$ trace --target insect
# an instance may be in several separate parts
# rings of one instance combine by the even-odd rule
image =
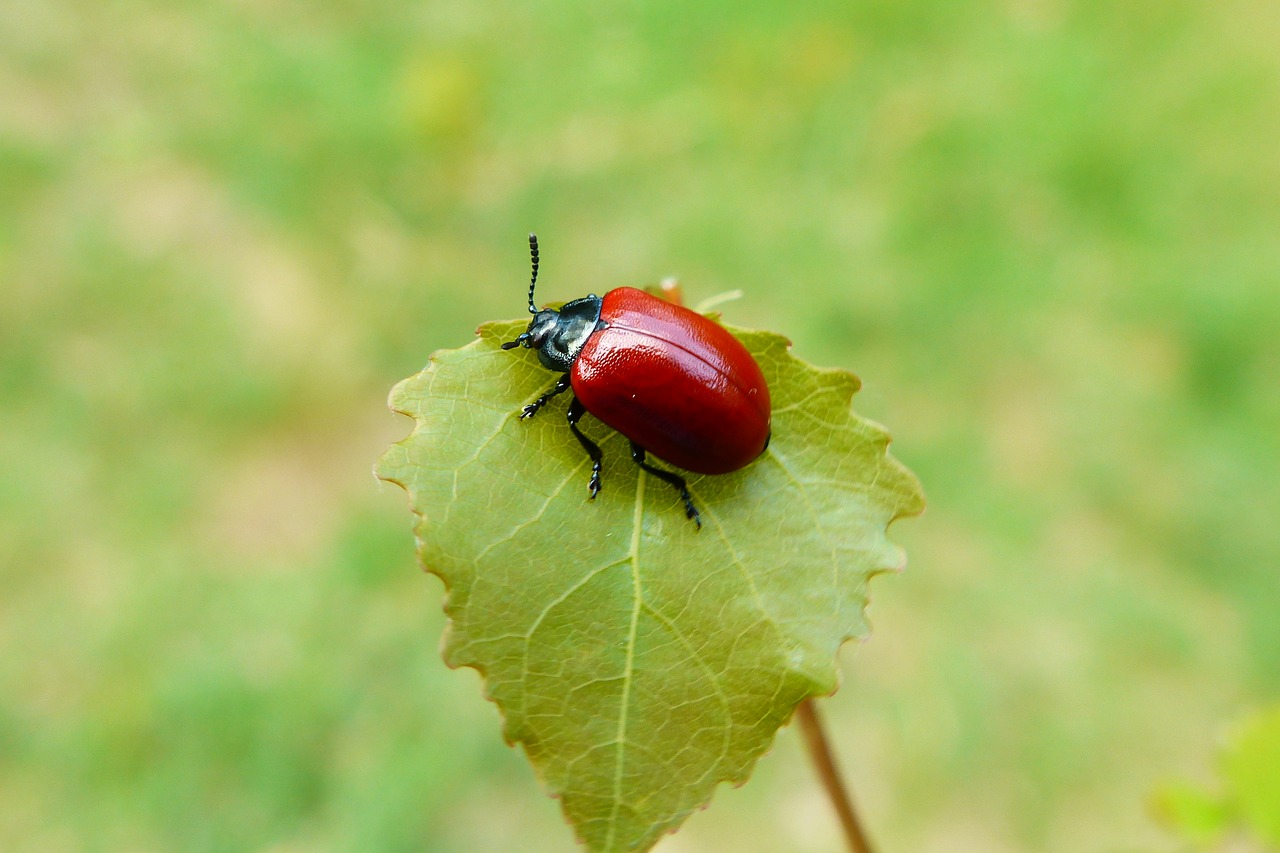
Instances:
[[[642,469],[677,488],[687,515],[701,529],[701,520],[684,476],[649,464],[648,454],[691,472],[713,475],[740,470],[761,455],[770,440],[770,395],[760,367],[744,346],[723,327],[695,312],[627,286],[611,290],[602,297],[592,294],[566,303],[561,309],[537,309],[533,300],[539,265],[538,238],[529,234],[532,270],[527,309],[533,317],[526,331],[501,349],[533,348],[543,366],[564,374],[551,389],[522,409],[521,420],[532,417],[557,395],[572,389],[573,398],[566,413],[569,427],[592,461],[589,496],[594,500],[601,488],[602,450],[578,427],[582,416],[588,412],[629,440],[632,458]]]

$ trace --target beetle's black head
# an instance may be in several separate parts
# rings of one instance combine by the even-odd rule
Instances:
[[[502,349],[507,350],[522,346],[536,350],[542,364],[553,371],[568,372],[591,333],[595,331],[600,319],[602,300],[593,294],[566,304],[559,311],[549,308],[537,310],[533,299],[539,265],[539,254],[536,234],[529,234],[532,274],[528,294],[528,311],[534,315],[526,331],[513,340],[502,344]]]
[[[548,308],[536,312],[527,329],[514,340],[502,344],[502,349],[507,350],[522,346],[536,350],[540,362],[549,369],[561,372],[568,372],[581,349],[599,324],[602,302],[601,298],[593,294],[567,303],[559,311]]]

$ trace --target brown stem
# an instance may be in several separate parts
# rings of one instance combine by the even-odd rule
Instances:
[[[851,853],[872,853],[872,848],[859,822],[847,789],[842,780],[816,708],[814,700],[808,699],[799,705],[795,713],[820,779],[836,811],[845,834]]]

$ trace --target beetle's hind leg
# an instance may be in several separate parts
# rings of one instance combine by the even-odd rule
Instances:
[[[567,420],[570,428],[574,435],[586,451],[593,463],[591,476],[589,483],[590,499],[594,500],[601,488],[600,477],[602,462],[602,453],[599,447],[582,433],[578,426],[578,422],[586,412],[585,406],[574,396],[567,412]],[[564,383],[569,379],[567,374]]]
[[[686,516],[694,521],[698,529],[701,529],[700,515],[694,504],[685,479],[677,474],[654,467],[646,462],[646,451],[635,442],[631,442],[631,455],[633,459],[641,468],[675,487],[678,491],[686,509]]]
[[[568,389],[571,384],[570,374],[566,373],[561,376],[556,385],[545,393],[532,403],[524,407],[520,416],[521,420],[529,418],[535,414],[553,398]]]

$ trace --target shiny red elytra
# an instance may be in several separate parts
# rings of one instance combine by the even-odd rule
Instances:
[[[539,260],[537,236],[529,234],[532,270],[527,309],[534,315],[526,331],[501,347],[506,350],[521,346],[535,350],[542,365],[564,374],[554,387],[523,409],[521,419],[533,416],[555,396],[571,388],[574,396],[567,413],[568,425],[593,462],[589,488],[592,500],[599,493],[602,452],[578,427],[582,415],[588,412],[629,439],[632,458],[642,468],[678,489],[689,518],[702,525],[684,477],[648,464],[647,453],[691,472],[714,475],[737,471],[755,460],[769,444],[771,410],[769,392],[760,368],[746,348],[723,327],[695,312],[630,287],[617,288],[600,297],[593,294],[567,303],[559,310],[536,308],[533,299]]]

